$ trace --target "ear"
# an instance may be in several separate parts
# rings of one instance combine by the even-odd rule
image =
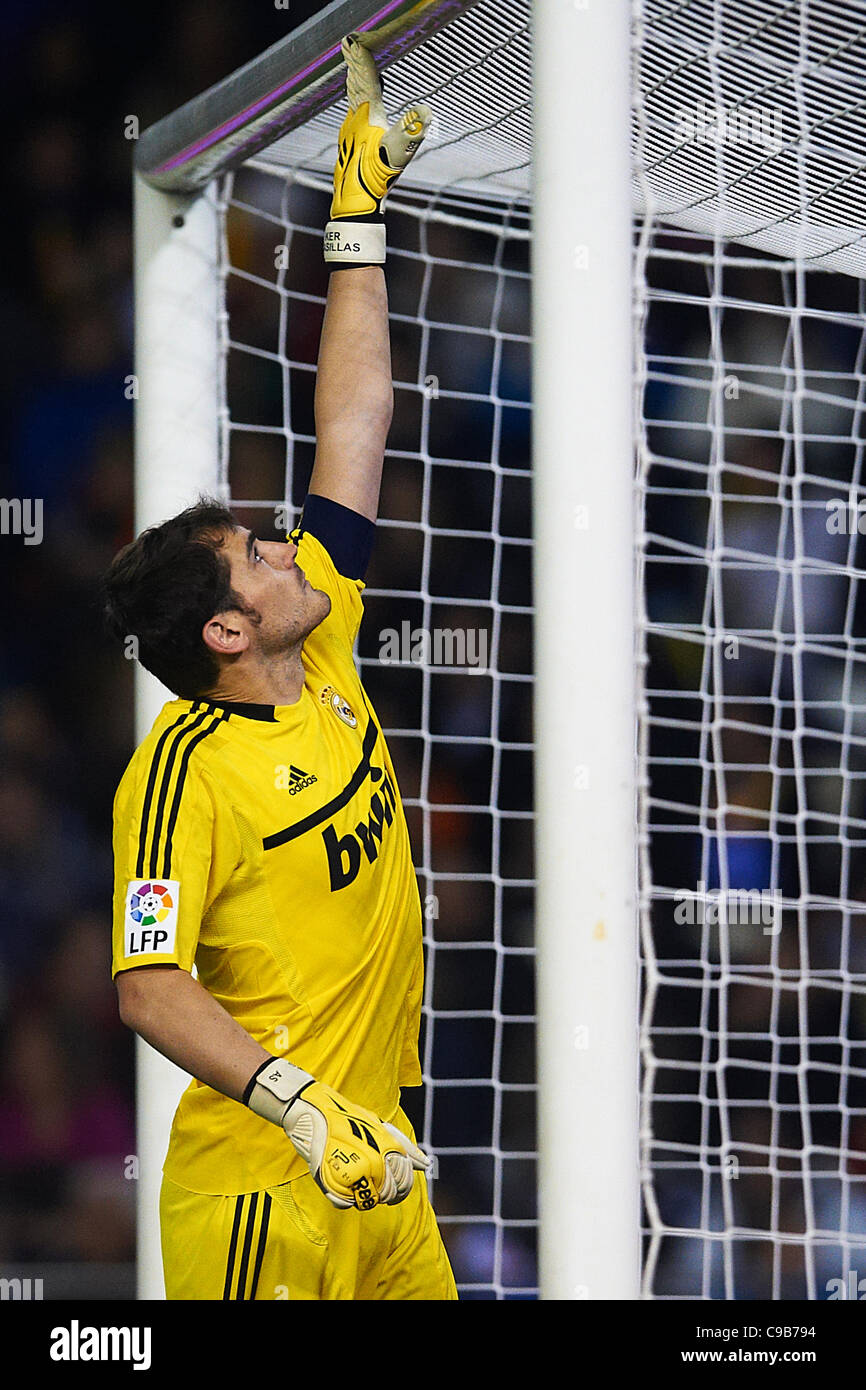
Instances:
[[[205,645],[216,654],[222,656],[237,656],[249,648],[250,640],[245,623],[241,615],[229,612],[215,615],[202,628],[202,637]]]

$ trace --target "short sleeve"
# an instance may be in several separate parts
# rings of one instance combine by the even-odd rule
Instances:
[[[331,498],[310,492],[306,497],[302,514],[292,538],[296,540],[302,534],[309,533],[316,537],[328,553],[337,572],[348,579],[363,580],[369,565],[375,538],[376,528],[373,521]]]
[[[149,965],[175,965],[191,973],[205,911],[221,887],[215,876],[216,811],[212,796],[199,775],[189,768],[173,774],[155,754],[132,763],[118,790],[114,811],[114,868],[112,976],[129,969]]]

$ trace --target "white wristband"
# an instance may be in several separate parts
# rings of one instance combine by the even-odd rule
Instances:
[[[261,1117],[280,1126],[288,1105],[302,1088],[315,1079],[310,1074],[281,1058],[276,1058],[258,1072],[247,1103],[249,1108]]]
[[[349,220],[338,220],[327,223],[324,238],[324,258],[326,262],[345,264],[384,264],[386,257],[386,239],[384,222],[361,222]]]

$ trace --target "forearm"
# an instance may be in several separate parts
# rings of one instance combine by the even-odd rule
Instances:
[[[317,452],[309,491],[329,498],[375,521],[377,513],[384,451],[393,410],[393,391],[385,275],[379,265],[343,269],[331,274],[320,346],[315,401]]]
[[[254,1073],[271,1055],[244,1030],[204,988],[200,983],[184,970],[154,967],[126,972],[116,977],[122,1020],[158,1051],[197,1079],[235,1100],[242,1100],[245,1087]]]

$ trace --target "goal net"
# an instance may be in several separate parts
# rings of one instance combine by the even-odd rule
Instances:
[[[632,31],[633,94],[637,667],[640,674],[636,848],[642,981],[640,1116],[644,1296],[663,1298],[822,1298],[866,1244],[864,1092],[866,962],[859,946],[864,880],[864,661],[860,599],[864,271],[866,12],[840,0],[635,0]],[[389,200],[389,286],[396,405],[357,659],[394,753],[415,850],[425,922],[424,1099],[411,1118],[439,1163],[433,1198],[463,1298],[528,1298],[537,1294],[533,788],[533,641],[530,365],[532,48],[530,0],[441,5],[443,23],[388,54],[384,88],[389,111],[423,98],[436,114],[426,146]],[[241,520],[263,536],[283,534],[300,510],[313,461],[313,381],[326,286],[320,250],[342,102],[334,44],[301,49],[307,86],[279,97],[299,110],[218,126],[236,151],[207,194],[219,210],[219,485]],[[183,164],[211,158],[207,142],[174,137],[175,159],[158,140],[146,150],[157,183],[171,189]],[[374,19],[371,6],[353,5],[353,25]]]
[[[639,205],[635,283],[641,636],[645,675],[641,715],[641,937],[644,972],[642,1128],[646,1239],[643,1291],[659,1298],[826,1299],[861,1265],[866,1237],[864,1043],[864,777],[862,547],[864,353],[866,12],[859,3],[668,4],[646,0],[638,9],[635,37],[635,175]]]

